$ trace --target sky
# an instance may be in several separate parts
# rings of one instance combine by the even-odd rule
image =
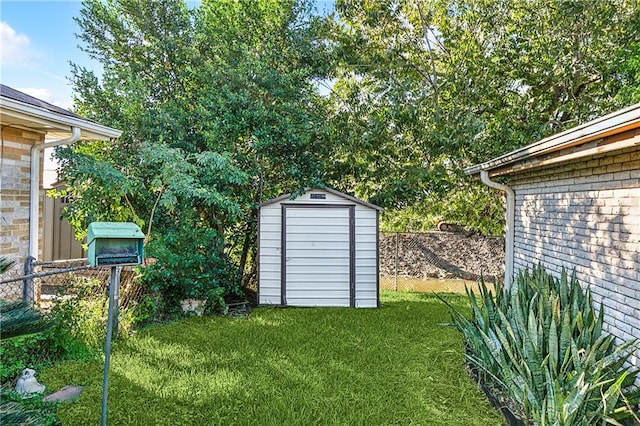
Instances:
[[[81,41],[74,36],[80,30],[73,18],[79,16],[82,4],[79,0],[70,0],[64,1],[0,0],[0,82],[15,89],[56,105],[67,109],[72,107],[72,89],[68,79],[70,75],[69,61],[94,71],[99,77],[102,68],[100,64],[90,59],[88,55],[79,48]],[[334,0],[316,0],[316,7],[320,10],[333,9]]]
[[[0,80],[3,84],[67,109],[72,106],[72,92],[68,78],[70,74],[70,61],[100,73],[101,68],[99,64],[91,60],[78,46],[81,42],[73,35],[80,30],[72,17],[80,15],[81,1],[28,1],[0,0],[0,26],[1,54]]]
[[[70,62],[93,71],[97,76],[101,76],[102,68],[100,63],[91,59],[79,46],[83,43],[74,35],[81,30],[73,18],[79,16],[82,5],[80,0],[0,0],[0,83],[63,108],[72,109],[73,105],[72,89],[69,79],[71,72]],[[57,180],[57,163],[51,156],[51,150],[45,150],[44,186],[48,187]],[[314,0],[319,11],[333,10],[335,0]]]

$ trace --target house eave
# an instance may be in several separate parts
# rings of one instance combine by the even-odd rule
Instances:
[[[105,126],[89,120],[85,120],[77,117],[63,115],[43,108],[8,98],[2,97],[0,100],[0,120],[3,124],[47,134],[47,138],[54,138],[58,139],[63,138],[63,135],[71,135],[73,126],[81,129],[81,139],[104,140],[108,140],[121,137],[122,131]]]
[[[546,138],[483,163],[464,169],[465,174],[475,176],[482,170],[488,171],[491,176],[504,175],[523,168],[519,165],[529,163],[525,168],[529,169],[542,166],[556,162],[584,157],[596,153],[605,152],[614,148],[619,149],[629,146],[639,145],[637,140],[631,140],[624,144],[620,143],[597,146],[576,150],[566,157],[565,151],[570,148],[596,141],[615,134],[620,133],[640,127],[640,104],[636,104],[629,107],[552,136]],[[531,161],[542,156],[546,157],[541,161]]]

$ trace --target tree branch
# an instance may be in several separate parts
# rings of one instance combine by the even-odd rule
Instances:
[[[156,209],[158,205],[162,195],[164,192],[165,188],[166,187],[162,186],[159,188],[159,192],[151,211],[148,225],[147,232],[145,239],[145,244],[149,242],[151,238],[151,231]]]
[[[595,76],[584,82],[577,87],[573,92],[573,96],[576,97],[589,85],[597,82],[601,80],[602,80],[602,76]]]
[[[123,194],[126,202],[132,213],[133,217],[137,217],[136,211],[135,210],[126,193],[126,192]]]
[[[418,15],[419,13],[422,28],[425,41],[426,41],[429,53],[431,69],[431,73],[429,73],[429,80],[432,86],[434,93],[433,100],[436,117],[439,121],[439,102],[438,104],[439,91],[437,83],[436,69],[434,56],[432,47],[429,39],[428,28],[425,17],[422,10],[420,1],[417,4]]]

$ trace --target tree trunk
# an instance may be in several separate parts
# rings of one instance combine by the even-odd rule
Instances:
[[[251,215],[247,224],[245,236],[243,244],[239,267],[241,272],[242,278],[241,283],[245,284],[245,270],[249,252],[253,241],[254,241],[257,216],[257,211],[253,210]]]

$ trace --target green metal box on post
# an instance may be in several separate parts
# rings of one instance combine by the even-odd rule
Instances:
[[[144,240],[145,236],[136,224],[127,222],[94,222],[89,224],[87,240],[88,250],[87,258],[90,265],[96,267],[102,267],[107,266],[111,268],[109,288],[109,300],[106,337],[105,344],[105,360],[103,376],[103,383],[101,425],[106,426],[107,412],[108,378],[111,348],[111,341],[113,329],[118,330],[118,308],[120,272],[122,266],[142,264],[144,257]]]
[[[87,238],[88,250],[87,258],[90,265],[93,266],[138,265],[142,263],[144,256],[144,240],[145,236],[136,224],[127,222],[94,222],[89,225]]]

